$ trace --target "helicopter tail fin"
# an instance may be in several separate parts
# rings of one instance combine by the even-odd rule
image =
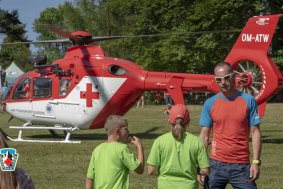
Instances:
[[[236,73],[236,84],[239,90],[250,94],[254,96],[257,101],[259,105],[261,118],[264,112],[267,100],[277,93],[283,86],[283,77],[278,68],[271,58],[272,52],[272,48],[271,43],[277,26],[280,18],[282,17],[281,13],[276,15],[259,16],[250,18],[238,38],[232,49],[226,58],[225,61],[230,63],[234,69]]]
[[[251,49],[257,51],[261,51],[266,53],[270,50],[270,46],[276,27],[278,23],[279,19],[282,15],[276,14],[278,15],[259,16],[253,17],[249,19],[242,31],[233,47],[232,51],[237,49],[243,51],[247,49]]]

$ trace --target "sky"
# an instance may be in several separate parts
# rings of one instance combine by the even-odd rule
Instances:
[[[32,26],[35,19],[39,18],[41,12],[47,8],[54,7],[58,7],[59,4],[63,4],[65,1],[72,2],[69,0],[0,0],[0,8],[3,9],[10,11],[17,9],[19,13],[19,19],[22,23],[26,25],[25,29],[27,32],[26,34],[29,40],[36,40],[37,34],[32,30]]]

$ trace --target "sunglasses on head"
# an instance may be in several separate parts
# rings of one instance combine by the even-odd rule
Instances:
[[[235,73],[231,73],[229,74],[228,74],[222,77],[215,77],[215,81],[218,83],[221,83],[223,81],[221,80],[227,81],[231,79],[234,74]]]

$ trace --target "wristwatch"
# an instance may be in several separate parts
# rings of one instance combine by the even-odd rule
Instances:
[[[252,163],[254,164],[258,164],[259,167],[261,164],[261,160],[253,160]]]

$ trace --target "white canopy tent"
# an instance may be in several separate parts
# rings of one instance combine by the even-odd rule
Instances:
[[[6,74],[6,81],[7,81],[9,86],[10,86],[14,83],[16,79],[24,73],[13,61],[10,66],[5,70]]]

